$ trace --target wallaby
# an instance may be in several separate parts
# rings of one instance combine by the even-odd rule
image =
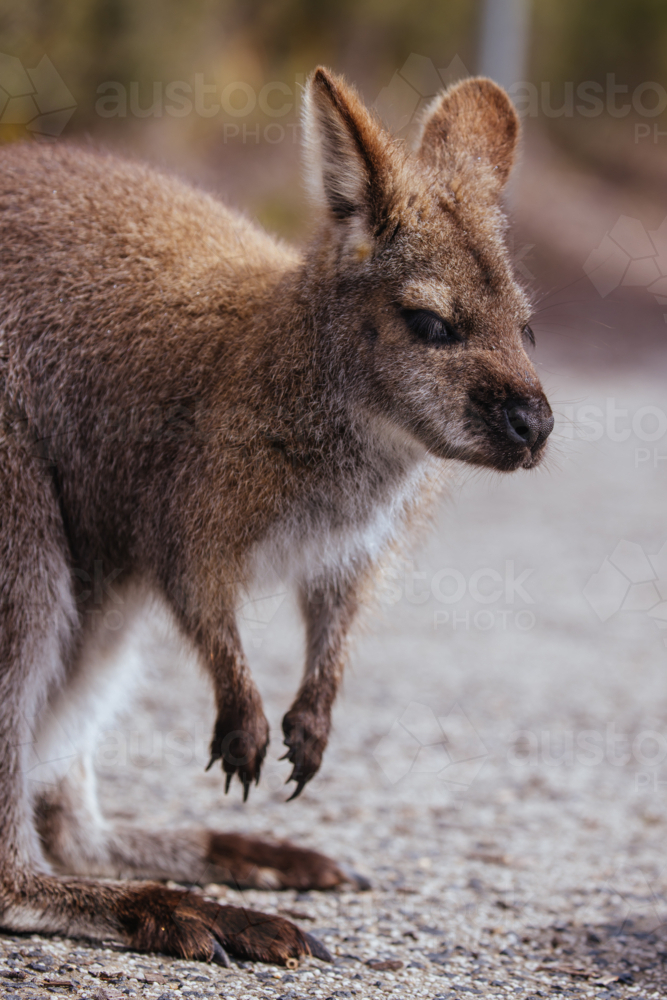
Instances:
[[[538,464],[554,420],[522,341],[531,337],[529,302],[513,278],[499,200],[513,163],[519,122],[506,93],[487,79],[468,79],[439,96],[428,109],[415,153],[388,135],[343,80],[320,67],[309,79],[305,97],[305,147],[316,215],[313,237],[302,253],[287,247],[208,196],[146,167],[66,144],[16,144],[0,152],[0,922],[5,929],[117,939],[131,948],[228,963],[228,955],[284,963],[305,953],[329,958],[322,944],[284,919],[217,904],[193,891],[168,888],[161,879],[326,889],[347,879],[340,865],[315,852],[202,829],[155,832],[105,822],[97,808],[90,752],[96,722],[136,670],[148,609],[167,616],[210,675],[218,709],[211,756],[247,787],[259,777],[269,729],[239,641],[234,612],[239,590],[272,572],[291,577],[299,593],[307,637],[305,675],[283,725],[297,795],[320,766],[354,615],[388,554],[404,543],[432,503],[451,459],[506,472]],[[106,629],[101,611],[120,592],[128,609],[123,630]],[[61,768],[63,736],[81,752],[75,764]]]

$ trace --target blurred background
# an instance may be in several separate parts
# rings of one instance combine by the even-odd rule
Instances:
[[[667,6],[660,0],[332,0],[142,0],[0,0],[0,143],[34,135],[91,141],[177,171],[230,200],[270,229],[297,240],[308,230],[308,208],[300,186],[299,103],[305,77],[321,62],[348,76],[393,131],[407,140],[424,102],[445,84],[470,73],[486,72],[510,88],[524,122],[524,160],[510,193],[515,258],[521,277],[541,298],[535,331],[547,337],[549,350],[566,351],[577,363],[598,366],[652,357],[666,339],[662,305],[648,288],[661,278],[660,252],[645,234],[658,228],[667,212]],[[624,273],[623,260],[652,257],[656,260]],[[635,221],[623,228],[598,250],[621,216]],[[578,332],[571,333],[575,310]]]

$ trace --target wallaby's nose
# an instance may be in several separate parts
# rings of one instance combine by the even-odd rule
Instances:
[[[554,418],[548,403],[542,399],[534,402],[510,402],[505,405],[504,410],[507,435],[513,442],[524,445],[532,450],[543,443],[554,428]]]

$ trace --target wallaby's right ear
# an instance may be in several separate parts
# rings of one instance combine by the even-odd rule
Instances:
[[[371,116],[353,89],[340,78],[319,66],[308,80],[304,105],[304,132],[309,186],[317,201],[325,206],[335,219],[341,221],[355,217],[366,220],[372,229],[380,222],[386,202],[387,151],[380,127]]]
[[[499,85],[487,78],[468,78],[451,87],[443,94],[437,97],[427,110],[424,121],[419,156],[447,181],[456,185],[455,191],[457,198],[468,195],[480,201],[495,202],[508,180],[514,160],[519,133],[519,119],[509,96]]]

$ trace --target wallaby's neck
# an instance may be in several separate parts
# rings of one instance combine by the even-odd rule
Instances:
[[[261,331],[261,337],[254,346],[252,365],[247,366],[243,376],[246,386],[253,391],[275,436],[276,447],[286,447],[294,457],[312,458],[316,454],[337,466],[360,470],[369,464],[383,470],[383,478],[392,470],[400,476],[427,459],[424,447],[369,404],[369,377],[355,344],[356,330],[352,326],[348,334],[336,310],[336,290],[317,256],[308,255],[294,267],[286,268],[256,300],[256,328]]]

